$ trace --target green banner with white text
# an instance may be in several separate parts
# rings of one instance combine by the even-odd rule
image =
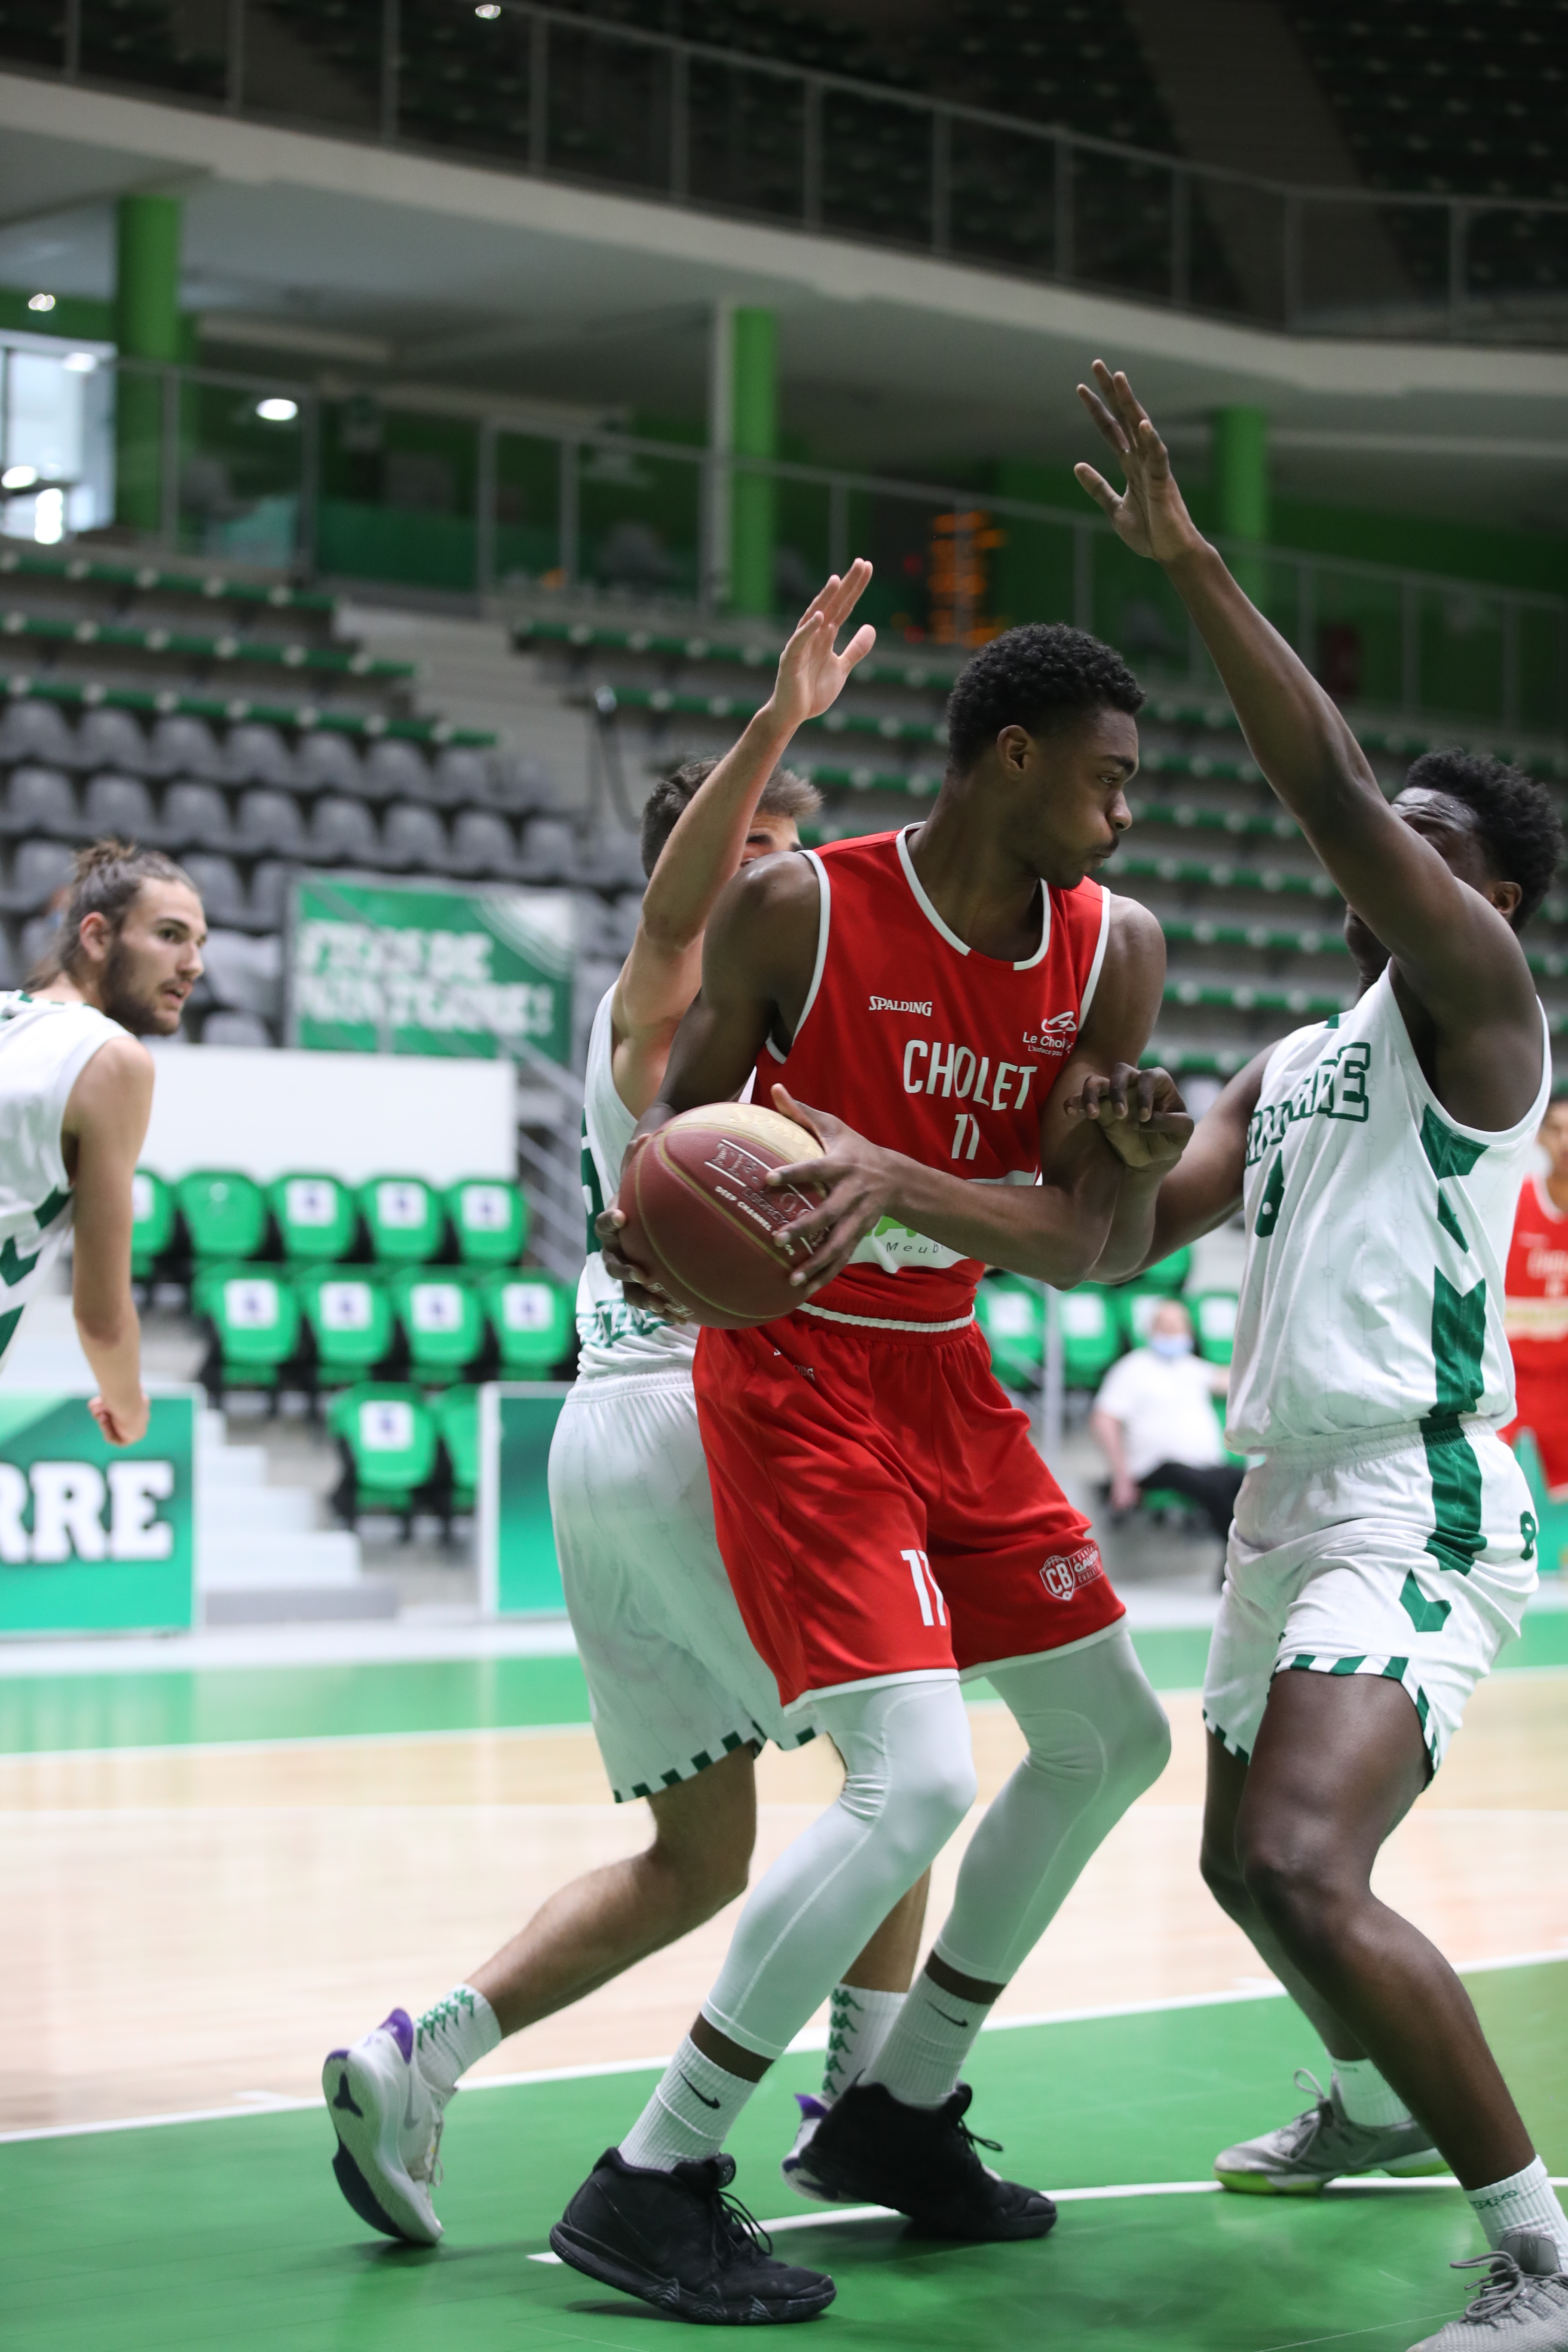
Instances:
[[[557,890],[442,887],[315,874],[295,879],[287,976],[289,1043],[303,1048],[495,1058],[537,1053],[563,1065],[571,1056],[575,917],[570,895]]]
[[[102,1437],[82,1395],[0,1391],[0,1633],[189,1628],[195,1607],[195,1459],[197,1398],[194,1392],[153,1398],[146,1436],[133,1447],[113,1447]]]

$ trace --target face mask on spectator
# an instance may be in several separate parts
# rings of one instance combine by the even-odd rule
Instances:
[[[1163,1358],[1173,1360],[1191,1352],[1194,1345],[1191,1333],[1164,1331],[1151,1334],[1148,1344],[1152,1350]]]

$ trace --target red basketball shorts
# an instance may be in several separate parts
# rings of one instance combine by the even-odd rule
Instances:
[[[1568,1366],[1562,1371],[1516,1368],[1516,1417],[1501,1433],[1510,1443],[1521,1428],[1530,1429],[1535,1437],[1546,1484],[1552,1493],[1568,1486]]]
[[[1061,1648],[1104,1632],[1123,1615],[1085,1519],[1068,1504],[1036,1452],[1026,1421],[993,1377],[986,1343],[973,1326],[931,1337],[859,1331],[799,1313],[754,1330],[701,1332],[694,1381],[722,1556],[752,1641],[776,1677],[782,1703],[901,1675],[983,1668]]]

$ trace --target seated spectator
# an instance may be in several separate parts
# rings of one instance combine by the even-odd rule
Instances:
[[[1132,1349],[1110,1369],[1096,1396],[1089,1424],[1110,1468],[1110,1504],[1114,1514],[1136,1508],[1145,1488],[1176,1492],[1200,1507],[1223,1543],[1226,1538],[1243,1469],[1228,1461],[1212,1400],[1225,1386],[1225,1372],[1194,1356],[1192,1318],[1180,1300],[1165,1299],[1152,1311],[1147,1344]]]

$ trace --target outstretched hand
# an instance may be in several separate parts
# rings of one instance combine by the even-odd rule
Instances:
[[[1141,1069],[1126,1063],[1117,1063],[1108,1076],[1089,1075],[1062,1108],[1069,1120],[1097,1123],[1106,1141],[1129,1168],[1142,1172],[1160,1172],[1176,1165],[1191,1138],[1194,1124],[1171,1076],[1162,1068]]]
[[[844,576],[832,575],[806,609],[782,654],[772,700],[774,709],[792,730],[830,709],[854,667],[872,650],[877,637],[871,625],[863,625],[841,652],[834,650],[837,631],[847,620],[873,575],[871,563],[857,558]]]
[[[1165,564],[1204,543],[1187,510],[1171,468],[1168,451],[1123,372],[1112,372],[1098,359],[1091,369],[1098,390],[1079,383],[1078,394],[1100,435],[1119,460],[1127,480],[1126,491],[1119,495],[1094,467],[1083,462],[1074,467],[1075,478],[1111,520],[1121,539],[1135,552]]]

